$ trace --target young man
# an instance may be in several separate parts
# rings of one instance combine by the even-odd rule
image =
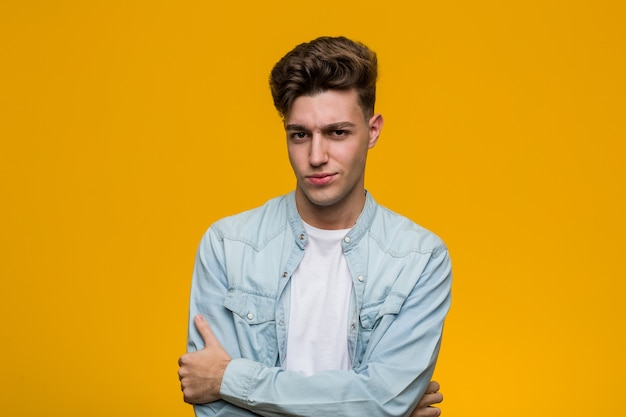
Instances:
[[[383,116],[374,112],[377,66],[376,55],[364,45],[344,38],[322,37],[296,47],[278,62],[271,73],[270,85],[276,108],[284,121],[289,159],[296,177],[296,192],[271,200],[261,207],[222,220],[210,227],[200,243],[192,283],[188,351],[179,361],[179,377],[186,402],[193,403],[197,416],[420,416],[437,416],[440,410],[430,406],[442,400],[436,383],[430,383],[439,350],[444,320],[450,305],[451,270],[447,248],[436,236],[407,219],[378,205],[364,187],[364,174],[368,150],[376,145],[383,125]]]

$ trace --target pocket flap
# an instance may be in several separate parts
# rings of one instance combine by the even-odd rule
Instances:
[[[255,294],[248,293],[240,290],[235,289],[229,291],[224,300],[224,307],[240,317],[242,319],[251,324],[257,324],[275,320],[275,299]]]
[[[362,327],[370,330],[380,318],[388,314],[398,314],[405,299],[405,298],[397,294],[389,294],[382,303],[371,305],[367,307],[363,307],[360,313],[360,319]]]

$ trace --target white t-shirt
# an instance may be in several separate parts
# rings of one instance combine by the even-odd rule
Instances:
[[[347,343],[349,306],[352,288],[351,276],[341,246],[341,242],[350,229],[334,230],[323,230],[304,224],[309,237],[303,258],[291,278],[291,296],[286,357],[283,366],[286,370],[296,371],[308,375],[324,370],[349,370],[351,366]]]

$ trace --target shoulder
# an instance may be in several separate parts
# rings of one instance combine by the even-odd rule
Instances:
[[[415,252],[437,256],[441,253],[447,251],[447,247],[440,237],[431,231],[421,226],[410,219],[379,204],[370,229],[370,238],[377,243],[383,250],[395,253],[399,255],[404,255],[410,252]]]
[[[283,232],[288,225],[287,219],[288,215],[287,200],[288,196],[280,196],[269,200],[261,206],[230,216],[221,219],[214,223],[209,229],[208,233],[213,233],[222,240],[224,239],[241,241],[256,246],[261,246],[268,240]]]

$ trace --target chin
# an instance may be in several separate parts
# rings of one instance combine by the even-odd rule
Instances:
[[[323,195],[319,195],[305,194],[308,201],[313,205],[321,207],[326,207],[331,206],[335,204],[341,200],[339,197],[335,196]]]

